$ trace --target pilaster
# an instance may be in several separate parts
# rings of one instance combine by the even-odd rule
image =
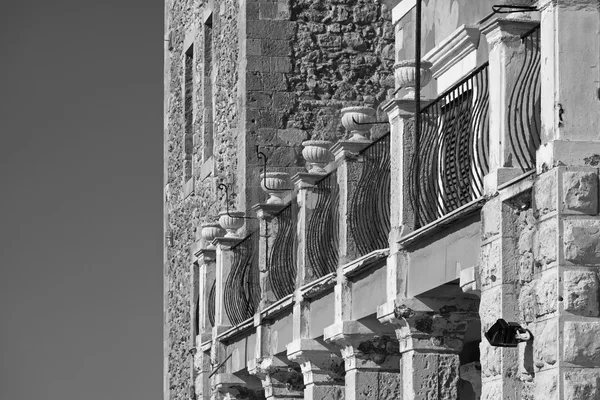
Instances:
[[[345,400],[394,399],[400,398],[402,392],[400,374],[400,358],[397,339],[392,335],[386,335],[379,332],[375,332],[358,321],[342,321],[325,329],[324,338],[326,342],[334,344],[341,349],[341,353],[345,363]]]
[[[538,133],[531,131],[532,125],[525,126],[525,135],[520,135],[517,126],[517,121],[512,119],[515,112],[520,113],[519,122],[523,125],[522,119],[529,110],[528,103],[538,101],[535,95],[536,89],[533,82],[529,82],[527,89],[515,94],[522,97],[523,103],[513,103],[515,86],[519,84],[525,73],[534,74],[540,73],[535,68],[535,55],[528,52],[521,36],[540,24],[536,21],[495,18],[482,28],[482,32],[487,38],[489,49],[489,73],[488,77],[489,85],[489,172],[484,179],[484,193],[489,194],[494,193],[499,185],[507,182],[521,174],[529,162],[533,168],[533,160],[529,159],[528,149],[535,149],[534,141],[538,140],[532,136]],[[531,104],[531,109],[534,113],[539,111],[536,104]],[[532,71],[524,70],[527,65]],[[531,115],[532,118],[538,118],[538,115]],[[528,160],[521,160],[524,156]],[[535,42],[532,46],[539,45]],[[530,125],[533,121],[527,121]]]
[[[257,204],[252,209],[256,214],[259,221],[259,232],[263,232],[259,239],[259,253],[258,257],[259,263],[261,298],[259,306],[260,311],[264,309],[276,301],[277,299],[271,285],[271,281],[269,275],[269,261],[274,242],[279,228],[277,218],[274,217],[286,206],[277,204]]]
[[[372,143],[370,140],[349,140],[347,141],[339,141],[331,148],[337,167],[337,176],[339,192],[339,222],[338,227],[339,231],[339,263],[344,264],[359,257],[360,256],[350,226],[350,219],[353,217],[350,215],[352,194],[353,194],[359,182],[362,172],[362,165],[359,152]]]
[[[597,72],[600,68],[600,32],[599,5],[595,0],[574,1],[570,0],[541,0],[538,5],[541,10],[541,57],[543,61],[541,68],[541,109],[542,143],[537,154],[537,170],[540,172],[557,165],[571,165],[576,166],[594,165],[600,151],[600,112],[598,112],[598,76]]]
[[[298,213],[297,230],[297,283],[296,288],[313,281],[315,277],[308,255],[307,241],[308,231],[308,225],[316,206],[318,197],[314,190],[314,186],[317,181],[323,177],[323,175],[311,173],[298,173],[292,177],[292,181],[297,190]]]
[[[249,373],[257,377],[261,380],[265,393],[266,400],[276,399],[287,400],[303,398],[303,389],[304,387],[302,375],[299,367],[295,367],[285,360],[275,356],[269,356],[248,361],[248,367]]]
[[[304,400],[319,400],[344,399],[344,377],[345,371],[342,357],[337,356],[337,351],[319,341],[305,338],[295,340],[287,345],[287,355],[288,359],[298,363],[301,368],[305,387],[304,392]]]

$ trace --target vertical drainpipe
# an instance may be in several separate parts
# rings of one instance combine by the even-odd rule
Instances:
[[[410,171],[418,178],[420,177],[417,174],[420,169],[420,155],[418,154],[420,137],[421,118],[420,114],[421,106],[421,88],[420,84],[421,78],[421,74],[420,70],[421,66],[421,12],[422,0],[416,0],[415,47],[415,61],[416,75],[415,98],[415,157],[415,171]],[[413,188],[416,194],[414,201],[414,208],[415,228],[418,228],[419,220],[419,202],[420,194],[418,188]],[[413,184],[420,186],[420,182],[416,179],[414,179]]]

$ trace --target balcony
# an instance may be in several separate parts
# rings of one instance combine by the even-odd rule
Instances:
[[[266,185],[276,196],[276,200],[253,206],[256,216],[244,237],[207,236],[206,241],[216,243],[216,260],[205,261],[206,277],[200,284],[204,298],[198,304],[200,321],[205,313],[208,323],[198,323],[198,347],[217,361],[211,365],[212,385],[222,391],[258,386],[258,376],[268,390],[286,391],[287,398],[301,397],[301,386],[295,385],[300,369],[315,368],[317,355],[327,354],[328,368],[316,374],[337,390],[343,385],[345,371],[340,349],[349,354],[353,338],[374,343],[376,337],[396,338],[394,328],[387,324],[399,312],[397,301],[405,301],[428,315],[435,312],[433,304],[454,302],[468,332],[470,346],[477,341],[475,316],[479,301],[471,294],[463,293],[457,283],[461,272],[478,264],[482,245],[481,219],[479,211],[489,193],[485,180],[498,168],[509,168],[517,179],[535,167],[535,152],[540,142],[540,80],[539,29],[531,29],[522,38],[520,65],[512,81],[504,84],[506,106],[500,119],[495,113],[502,105],[495,96],[494,64],[485,62],[423,106],[416,137],[411,136],[414,128],[414,114],[396,109],[414,107],[414,100],[392,100],[389,110],[392,131],[374,140],[366,140],[366,134],[354,132],[353,139],[334,144],[314,141],[305,145],[318,147],[306,152],[304,157],[313,164],[307,173],[300,173],[281,186]],[[399,349],[388,344],[390,365],[373,367],[372,373],[394,373]],[[368,132],[374,119],[352,126]],[[500,143],[508,157],[498,157]]]

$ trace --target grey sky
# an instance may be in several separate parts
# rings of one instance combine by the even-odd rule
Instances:
[[[2,186],[0,193],[0,329],[0,398],[8,400],[72,400],[161,399],[162,393],[162,94],[163,4],[161,0],[21,0],[0,2],[0,170]]]

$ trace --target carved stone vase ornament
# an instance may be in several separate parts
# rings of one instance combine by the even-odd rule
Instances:
[[[370,107],[364,106],[356,106],[352,107],[347,107],[342,109],[341,112],[342,117],[341,120],[343,127],[353,135],[349,140],[352,141],[363,141],[368,140],[369,131],[373,126],[373,122],[375,122],[376,110]]]
[[[291,185],[290,180],[290,174],[283,172],[268,172],[260,175],[261,183],[261,188],[270,196],[265,203],[270,204],[283,204],[283,198],[287,190],[290,190]]]
[[[214,222],[212,223],[206,223],[201,225],[202,229],[201,230],[201,236],[206,244],[206,248],[210,249],[214,249],[214,245],[212,245],[212,241],[217,237],[224,237],[225,231],[219,223]]]
[[[241,228],[244,224],[244,220],[242,217],[244,216],[244,212],[238,211],[230,211],[229,213],[226,211],[221,211],[219,214],[219,222],[220,226],[224,228],[227,232],[224,237],[239,237],[237,230]]]
[[[408,92],[404,97],[404,99],[415,99],[416,73],[416,60],[405,60],[397,62],[394,66],[394,73],[397,85],[408,90]],[[420,86],[423,87],[427,85],[432,79],[432,70],[431,72],[432,63],[425,60],[421,61],[420,74]]]
[[[310,140],[302,142],[304,148],[302,151],[302,155],[306,161],[310,164],[310,168],[308,168],[308,173],[323,174],[327,174],[324,168],[332,159],[332,154],[329,149],[332,145],[332,142],[324,140]]]

